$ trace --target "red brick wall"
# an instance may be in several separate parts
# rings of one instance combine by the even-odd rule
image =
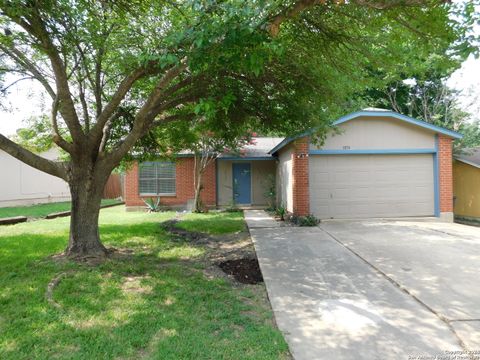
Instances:
[[[440,212],[453,212],[453,172],[452,167],[453,163],[452,154],[452,139],[443,135],[439,135],[438,140],[439,185],[440,197]]]
[[[293,186],[293,213],[300,216],[304,216],[310,214],[309,199],[309,162],[308,158],[309,148],[309,141],[308,137],[298,139],[294,143],[294,150],[292,154],[292,164]]]
[[[194,198],[194,162],[193,157],[179,159],[176,165],[176,196],[161,196],[160,200],[162,205],[185,205],[187,201]],[[136,163],[126,172],[124,190],[126,206],[145,206],[139,194],[138,187],[138,164]],[[201,194],[202,201],[206,205],[216,205],[216,193],[215,164],[213,161],[207,168],[203,176],[203,181],[204,187]]]

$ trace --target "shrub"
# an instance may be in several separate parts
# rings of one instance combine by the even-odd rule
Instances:
[[[281,205],[280,204],[275,210],[276,215],[279,216],[282,221],[284,221],[286,217],[287,213],[287,210],[285,206]]]
[[[143,200],[147,207],[149,213],[150,212],[158,212],[161,210],[160,205],[160,197],[158,197],[157,196],[156,201],[152,198],[144,199]]]
[[[309,215],[304,216],[300,216],[294,215],[290,216],[288,220],[295,225],[303,227],[311,226],[315,226],[319,224],[320,220],[310,213]]]

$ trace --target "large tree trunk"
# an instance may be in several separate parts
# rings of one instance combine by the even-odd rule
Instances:
[[[105,185],[107,177],[95,173],[85,174],[82,175],[73,175],[69,182],[72,201],[71,210],[70,233],[69,242],[64,254],[68,256],[74,258],[105,257],[108,252],[100,240],[98,222],[102,195]]]

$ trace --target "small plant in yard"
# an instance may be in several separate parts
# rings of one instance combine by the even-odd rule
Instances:
[[[310,214],[305,216],[301,216],[293,215],[288,218],[288,221],[295,225],[303,227],[314,226],[318,225],[321,221],[312,214]]]
[[[275,213],[279,218],[280,216],[280,220],[283,221],[285,220],[287,214],[287,210],[285,206],[283,205],[281,205],[276,208]]]
[[[160,203],[160,197],[157,197],[155,201],[153,198],[143,199],[143,200],[146,205],[148,212],[158,212],[161,210]]]

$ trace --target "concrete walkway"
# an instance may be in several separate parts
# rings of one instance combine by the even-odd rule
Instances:
[[[329,359],[343,360],[382,359],[405,359],[442,354],[446,351],[462,351],[459,340],[447,325],[431,312],[423,307],[410,296],[398,288],[319,228],[280,227],[263,212],[245,211],[245,217],[252,236],[272,307],[279,327],[288,342],[292,354],[296,360]]]
[[[245,219],[249,228],[249,229],[260,228],[275,228],[280,227],[280,223],[275,220],[267,213],[263,210],[245,210],[244,215]]]

